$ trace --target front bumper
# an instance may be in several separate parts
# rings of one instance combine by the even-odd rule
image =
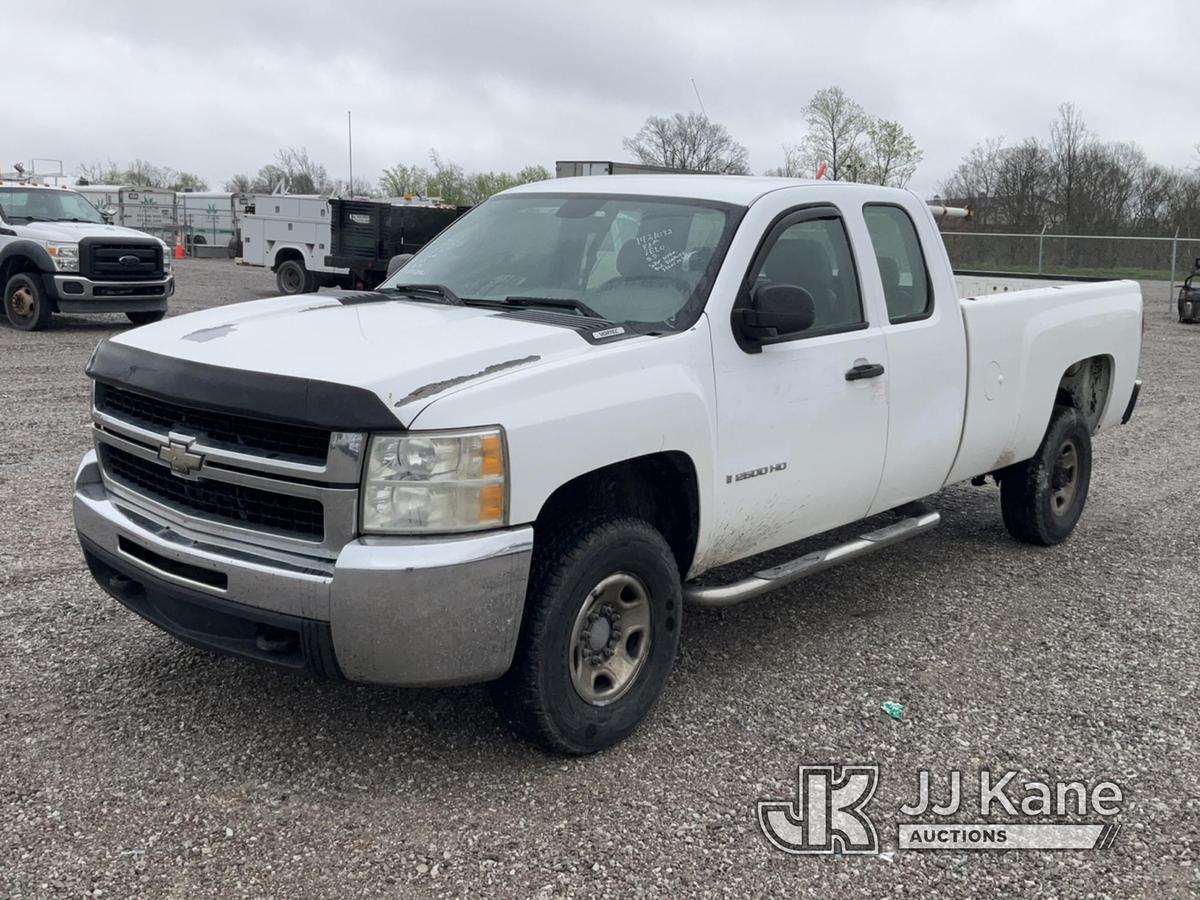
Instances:
[[[192,644],[321,676],[343,675],[351,680],[392,685],[440,685],[487,681],[504,673],[511,663],[522,616],[533,541],[531,526],[460,537],[406,538],[363,537],[346,545],[334,562],[285,554],[194,534],[154,518],[106,491],[94,451],[86,454],[75,477],[74,520],[88,564],[100,585],[112,596],[159,627]]]
[[[44,274],[44,286],[48,294],[54,298],[59,312],[67,313],[153,311],[166,309],[168,300],[175,291],[175,283],[173,275],[149,281],[95,281],[79,274]]]

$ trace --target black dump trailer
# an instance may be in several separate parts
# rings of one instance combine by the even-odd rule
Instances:
[[[355,283],[369,289],[375,287],[385,279],[389,261],[398,254],[414,253],[470,207],[452,207],[379,201],[331,199],[331,252],[325,259],[326,266],[349,269]]]

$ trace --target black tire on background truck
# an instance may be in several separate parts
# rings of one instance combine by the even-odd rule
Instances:
[[[276,268],[277,286],[282,294],[291,295],[303,293],[309,291],[309,274],[302,262],[294,259],[287,259]]]
[[[154,323],[159,321],[165,317],[165,310],[150,310],[148,311],[132,311],[125,313],[130,322],[137,326]]]
[[[52,302],[46,295],[38,276],[34,273],[18,273],[11,277],[3,289],[3,303],[5,314],[14,328],[24,331],[34,331],[44,329],[52,316]]]
[[[1047,431],[1037,452],[1031,459],[1004,470],[1001,477],[1001,506],[1004,523],[1012,536],[1022,542],[1044,546],[1059,544],[1071,534],[1082,513],[1089,489],[1092,460],[1091,434],[1086,420],[1081,413],[1072,407],[1060,405],[1055,407]]]
[[[676,558],[659,532],[642,520],[595,518],[548,534],[545,543],[535,549],[525,613],[512,668],[492,686],[492,697],[504,721],[520,736],[557,752],[578,755],[595,752],[623,740],[651,712],[664,688],[676,654],[682,620],[682,589]]]

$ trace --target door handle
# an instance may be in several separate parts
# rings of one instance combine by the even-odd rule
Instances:
[[[880,376],[885,372],[884,366],[880,364],[868,363],[854,366],[846,372],[845,377],[847,381],[853,381],[874,378]]]

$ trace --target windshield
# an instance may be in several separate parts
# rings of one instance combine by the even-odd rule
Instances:
[[[545,306],[566,314],[595,315],[613,322],[650,325],[660,329],[689,328],[700,313],[736,222],[738,208],[724,204],[664,198],[520,194],[493,198],[452,224],[382,285],[380,289],[415,284],[444,286],[468,304],[475,301],[537,307],[539,297],[548,301]]]
[[[0,212],[8,221],[76,221],[103,224],[104,220],[98,211],[80,194],[65,190],[41,189],[0,188]]]

